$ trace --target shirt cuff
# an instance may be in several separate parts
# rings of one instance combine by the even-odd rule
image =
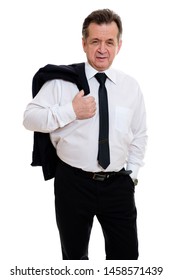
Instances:
[[[55,116],[56,114],[57,120],[58,122],[60,127],[64,127],[66,125],[70,123],[76,119],[76,115],[73,108],[72,103],[73,102],[69,103],[68,103],[62,106],[58,106],[58,109],[56,105],[55,105],[53,109]]]
[[[137,179],[139,170],[141,168],[137,165],[134,165],[130,163],[128,164],[127,165],[126,169],[129,170],[133,171],[132,172],[130,175],[131,178],[133,179]]]

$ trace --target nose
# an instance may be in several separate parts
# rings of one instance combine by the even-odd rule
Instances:
[[[100,53],[104,53],[106,50],[106,46],[104,42],[100,42],[98,50]]]

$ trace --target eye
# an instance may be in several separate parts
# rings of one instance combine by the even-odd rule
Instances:
[[[96,39],[95,39],[91,41],[91,44],[96,45],[97,45],[99,41]]]
[[[107,40],[107,45],[112,46],[114,46],[114,44],[115,46],[114,41],[110,40],[108,42]]]

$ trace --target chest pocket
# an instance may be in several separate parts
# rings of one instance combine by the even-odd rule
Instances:
[[[130,127],[132,116],[132,110],[131,110],[128,108],[124,107],[116,106],[115,111],[115,129],[123,133],[128,133],[130,131]]]

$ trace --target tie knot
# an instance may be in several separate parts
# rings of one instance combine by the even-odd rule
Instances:
[[[97,80],[101,85],[105,84],[106,79],[107,77],[105,73],[97,73],[95,76]]]

